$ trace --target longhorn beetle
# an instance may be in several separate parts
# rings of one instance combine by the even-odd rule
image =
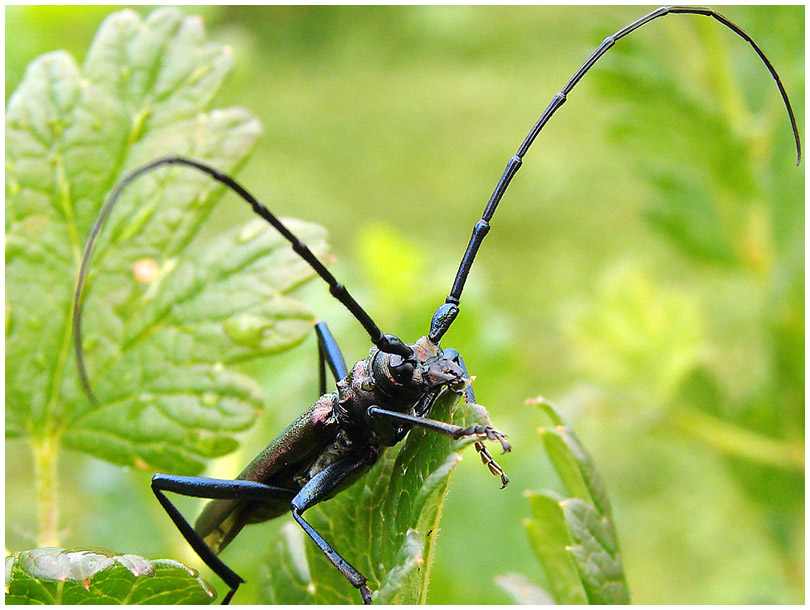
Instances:
[[[290,511],[295,520],[345,578],[359,590],[364,603],[371,603],[371,592],[363,575],[345,560],[302,516],[307,509],[336,495],[373,466],[385,448],[397,445],[414,425],[456,438],[471,437],[484,463],[505,487],[510,481],[481,441],[498,441],[505,453],[511,449],[505,435],[488,425],[474,425],[464,428],[428,418],[433,404],[443,390],[466,394],[468,400],[475,401],[464,362],[458,351],[442,348],[439,343],[458,315],[461,295],[468,275],[498,205],[540,131],[591,67],[620,39],[653,20],[673,13],[709,16],[748,42],[763,62],[776,83],[788,113],[796,145],[798,166],[801,160],[801,144],[794,113],[779,76],[759,46],[741,28],[709,8],[676,6],[662,7],[634,21],[605,39],[552,99],[508,163],[472,233],[449,294],[433,315],[428,335],[408,344],[393,334],[384,334],[374,321],[315,255],[273,214],[234,179],[201,162],[181,157],[160,158],[127,174],[109,196],[91,230],[80,267],[75,296],[73,325],[79,374],[86,393],[95,402],[83,360],[81,333],[82,292],[95,240],[124,188],[143,174],[165,166],[184,166],[204,173],[236,192],[260,216],[276,229],[328,285],[330,293],[347,308],[367,332],[373,344],[370,355],[348,370],[336,341],[323,321],[315,325],[319,348],[320,390],[322,395],[256,457],[234,481],[158,474],[152,478],[152,489],[166,512],[198,555],[230,588],[222,603],[228,603],[243,580],[217,556],[247,524],[271,519]],[[210,499],[193,528],[166,496],[165,492]],[[326,393],[326,365],[337,382],[337,391]]]

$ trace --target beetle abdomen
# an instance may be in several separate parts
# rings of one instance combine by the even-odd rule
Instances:
[[[256,481],[271,486],[297,491],[300,487],[294,479],[302,467],[306,467],[333,442],[339,431],[335,410],[337,399],[336,392],[322,396],[299,416],[252,461],[236,478],[240,480]],[[251,502],[217,499],[209,502],[205,505],[193,528],[217,554],[221,552],[245,524],[271,519],[281,515],[289,509],[289,501],[274,499],[263,502]]]

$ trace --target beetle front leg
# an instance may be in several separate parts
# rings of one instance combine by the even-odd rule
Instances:
[[[364,455],[357,458],[345,459],[331,465],[320,472],[309,481],[292,500],[291,505],[293,517],[315,543],[328,559],[354,587],[360,591],[363,603],[367,605],[371,603],[371,591],[367,585],[366,577],[339,555],[329,543],[303,518],[302,513],[309,508],[321,501],[330,497],[333,492],[345,479],[358,470],[366,466],[369,461],[369,456]]]
[[[511,446],[506,439],[506,435],[496,430],[491,426],[472,425],[465,428],[455,425],[427,418],[405,414],[387,410],[372,405],[368,410],[369,417],[387,417],[422,427],[458,439],[465,437],[476,437],[500,442],[504,453],[511,451]],[[501,478],[502,488],[508,484],[509,480],[502,469],[493,458],[480,441],[476,441],[475,446],[481,457],[483,462],[493,474]]]
[[[483,464],[487,467],[492,474],[499,477],[502,484],[501,489],[505,488],[510,481],[507,475],[488,450],[483,442],[477,441],[474,445],[475,450],[478,452]],[[469,372],[463,359],[458,351],[452,348],[444,349],[444,354],[458,364],[463,371],[465,376],[469,379]],[[476,403],[473,387],[471,383],[466,383],[466,398],[468,403]]]
[[[481,425],[475,424],[464,428],[460,426],[422,417],[405,414],[373,406],[368,409],[368,414],[373,417],[382,416],[391,418],[406,422],[450,436],[455,439],[459,439],[463,437],[476,437],[500,442],[504,453],[511,452],[511,444],[506,440],[508,436],[488,425]]]
[[[494,476],[498,476],[502,482],[501,489],[505,488],[509,484],[510,480],[502,468],[493,457],[484,444],[477,440],[474,444],[474,448],[478,452],[482,462]]]

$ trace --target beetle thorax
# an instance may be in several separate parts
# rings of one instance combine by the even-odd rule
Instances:
[[[413,353],[412,358],[407,360],[398,355],[379,351],[375,346],[371,349],[368,357],[356,363],[345,379],[338,382],[339,402],[351,418],[363,417],[370,406],[401,412],[409,412],[419,400],[429,393],[435,393],[443,386],[461,386],[464,381],[463,371],[458,365],[445,356],[441,348],[426,337],[422,337],[409,346]]]

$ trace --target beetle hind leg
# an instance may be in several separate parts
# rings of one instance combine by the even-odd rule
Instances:
[[[229,604],[237,589],[245,581],[223,562],[196,531],[164,493],[171,492],[186,496],[213,499],[222,499],[261,500],[295,497],[296,491],[265,485],[254,481],[238,480],[224,480],[201,477],[192,477],[163,474],[155,474],[152,479],[152,489],[159,502],[182,535],[206,565],[225,582],[229,589],[222,602],[223,606]]]

